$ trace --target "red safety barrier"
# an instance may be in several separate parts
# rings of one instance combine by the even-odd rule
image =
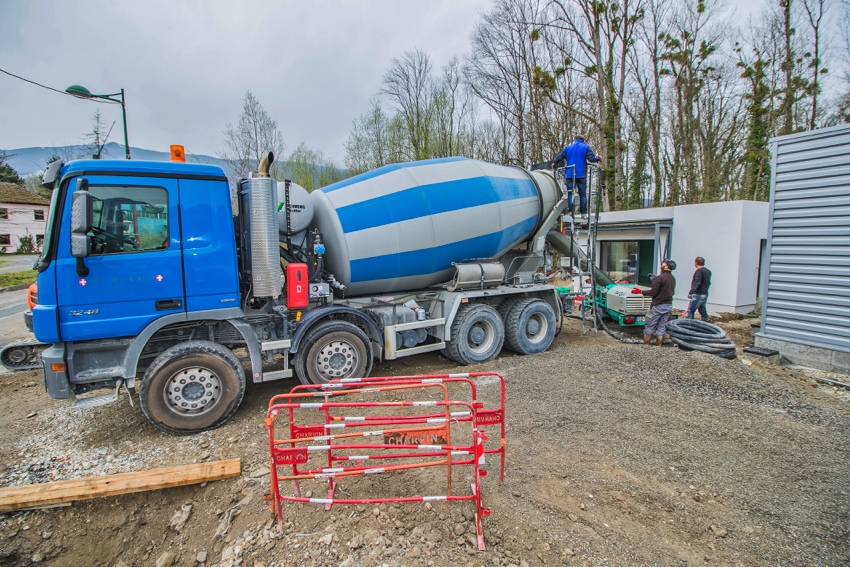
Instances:
[[[273,506],[281,526],[283,501],[323,504],[329,508],[334,504],[371,504],[404,502],[473,501],[476,507],[475,522],[479,550],[485,549],[481,518],[490,514],[481,504],[480,478],[487,473],[481,468],[486,453],[500,453],[502,477],[504,473],[504,379],[494,372],[429,376],[377,377],[319,385],[296,386],[292,392],[272,397],[266,418],[271,458]],[[337,483],[345,478],[412,470],[434,467],[446,467],[446,494],[340,499],[334,496]],[[497,378],[500,386],[500,407],[487,409],[477,398],[476,381],[486,376]],[[452,494],[452,466],[472,467],[474,480],[469,494]],[[427,396],[436,393],[439,399],[418,401],[348,401],[359,396],[396,396],[408,393]],[[301,497],[301,481],[328,481],[328,498]],[[501,425],[499,448],[486,448],[487,436],[481,427]],[[447,385],[469,386],[470,402],[450,399]],[[275,420],[282,414],[288,417],[288,439],[275,439]],[[281,495],[280,482],[294,481],[295,496]],[[291,474],[279,475],[279,466],[291,466]],[[326,466],[311,462],[311,456],[324,458]],[[300,402],[306,398],[323,397],[323,402]],[[321,416],[320,420],[301,419],[305,412],[310,416]],[[452,443],[452,434],[463,439],[462,443]],[[328,401],[341,396],[347,401]],[[433,408],[428,414],[421,411],[427,407]]]

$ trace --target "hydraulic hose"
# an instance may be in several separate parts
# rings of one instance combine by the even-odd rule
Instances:
[[[672,341],[677,345],[686,349],[699,351],[717,355],[724,358],[732,359],[736,357],[735,345],[721,328],[704,321],[689,319],[679,319],[668,322],[667,329]]]

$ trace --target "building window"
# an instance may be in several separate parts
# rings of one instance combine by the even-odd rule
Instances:
[[[653,269],[654,249],[654,240],[637,240],[635,241],[601,241],[600,269],[617,283],[636,284],[646,286],[652,285],[649,276]]]
[[[41,247],[43,244],[44,239],[44,235],[42,234],[36,234],[36,243],[38,247]]]
[[[9,234],[0,234],[0,245],[7,246],[7,245],[11,245],[11,239]]]
[[[602,270],[616,283],[636,283],[637,262],[638,250],[637,242],[604,242],[602,248]]]
[[[45,217],[44,210],[34,210],[34,220],[39,221],[44,221]]]
[[[0,208],[0,219],[8,219],[8,209],[6,208]]]

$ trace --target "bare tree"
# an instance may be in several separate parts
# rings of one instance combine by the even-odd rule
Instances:
[[[841,0],[840,26],[842,38],[842,43],[841,56],[844,66],[844,81],[850,86],[850,0]]]
[[[412,160],[424,159],[428,156],[430,139],[430,126],[432,107],[431,101],[433,94],[430,57],[419,49],[404,53],[400,59],[394,57],[390,68],[383,77],[381,93],[389,97],[391,103],[396,109],[407,130],[407,136],[411,149],[411,154],[407,157]]]
[[[91,130],[84,136],[85,146],[85,157],[94,157],[99,160],[103,149],[114,126],[114,121],[107,131],[106,125],[103,121],[101,115],[100,110],[97,108],[92,116],[92,123]]]
[[[341,170],[319,150],[311,148],[302,142],[289,156],[279,162],[280,172],[284,177],[291,180],[311,192],[321,187],[340,181],[346,177],[345,173]]]
[[[779,26],[781,31],[782,51],[782,58],[781,67],[784,77],[783,91],[780,109],[781,123],[778,134],[782,135],[794,132],[798,124],[803,125],[809,121],[797,120],[796,111],[800,102],[808,95],[810,87],[808,80],[802,74],[802,57],[799,37],[796,26],[793,7],[793,0],[778,0],[778,5],[780,12]]]
[[[429,157],[445,157],[471,154],[470,129],[476,118],[476,109],[475,100],[462,81],[460,62],[454,57],[443,69],[441,80],[435,81],[432,99],[433,110],[429,113],[432,119],[432,146]]]
[[[691,196],[690,202],[702,203],[728,200],[732,198],[740,180],[740,150],[744,136],[743,103],[732,67],[725,61],[707,74],[703,94],[697,101],[697,142],[699,177],[697,193]]]
[[[653,204],[658,207],[663,202],[664,180],[662,133],[665,115],[662,108],[663,88],[663,64],[662,57],[665,48],[663,39],[668,31],[671,8],[669,0],[648,0],[646,7],[646,14],[638,33],[638,44],[643,50],[633,60],[635,67],[634,75],[643,99],[642,107],[646,109],[643,119],[646,120],[650,135],[648,158],[652,170],[653,190]]]
[[[840,18],[841,40],[841,45],[840,56],[844,67],[843,82],[843,92],[839,97],[836,113],[835,121],[838,122],[850,123],[850,0],[841,0],[841,13]]]
[[[534,117],[537,113],[532,111],[532,71],[533,31],[541,2],[537,0],[495,0],[492,10],[483,15],[482,20],[475,28],[471,37],[472,47],[464,68],[464,74],[473,91],[495,114],[502,134],[502,151],[501,162],[522,165],[534,160],[534,151],[529,143]]]
[[[818,99],[822,89],[820,80],[820,76],[829,72],[823,64],[822,58],[824,49],[823,24],[824,17],[831,7],[831,0],[802,0],[803,8],[810,27],[812,47],[809,65],[811,72],[810,88],[811,98],[811,113],[808,125],[809,129],[815,129],[818,112]]]
[[[246,91],[243,100],[243,108],[238,123],[234,126],[228,123],[224,131],[225,138],[224,142],[225,151],[220,157],[226,161],[231,168],[233,177],[247,177],[252,169],[256,168],[261,158],[266,152],[271,151],[279,158],[283,157],[285,148],[282,136],[276,121],[269,116],[263,107],[250,91]],[[273,167],[272,174],[278,177],[277,168]]]
[[[356,119],[345,145],[345,162],[346,166],[352,174],[357,174],[389,164],[403,161],[409,153],[403,132],[404,128],[400,120],[385,114],[379,100],[372,100],[370,110]]]
[[[700,130],[699,104],[708,80],[715,69],[715,55],[721,40],[722,31],[713,23],[718,7],[709,8],[702,1],[694,5],[690,4],[682,5],[672,23],[671,30],[662,36],[666,48],[661,57],[665,65],[661,72],[673,78],[672,93],[673,109],[670,124],[671,145],[668,149],[667,172],[669,183],[668,204],[680,204],[698,202],[699,186],[701,174],[698,141]]]
[[[571,54],[568,69],[581,73],[595,82],[597,103],[597,125],[599,139],[604,142],[605,166],[613,191],[604,202],[619,211],[623,206],[624,184],[624,159],[627,149],[623,129],[624,110],[623,105],[628,74],[630,69],[629,60],[632,56],[638,27],[645,14],[644,0],[622,0],[618,2],[601,2],[593,0],[552,0],[557,15],[551,26],[563,28],[575,37],[578,50]]]

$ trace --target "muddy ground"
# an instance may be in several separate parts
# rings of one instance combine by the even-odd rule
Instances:
[[[748,358],[729,360],[668,347],[646,347],[619,343],[602,333],[582,335],[580,323],[569,319],[551,349],[542,355],[522,357],[505,352],[493,362],[463,370],[490,370],[503,374],[507,384],[507,462],[505,482],[499,482],[497,459],[488,460],[489,475],[482,479],[483,502],[493,513],[483,521],[486,551],[477,551],[469,502],[325,507],[284,503],[284,533],[278,533],[264,496],[269,490],[267,437],[262,421],[269,398],[295,385],[293,381],[251,386],[236,417],[218,430],[188,437],[171,437],[155,429],[125,397],[115,404],[81,412],[46,397],[38,372],[0,375],[0,487],[237,457],[242,458],[242,477],[199,485],[76,503],[67,507],[0,515],[0,565],[110,566],[169,565],[275,566],[280,565],[472,565],[838,566],[850,564],[850,401],[847,390],[818,383],[811,374]],[[408,489],[425,495],[446,483],[433,469],[343,480],[336,496],[396,494]],[[428,354],[376,366],[374,376],[455,372],[459,369],[440,355]],[[750,319],[722,322],[740,348],[751,344]],[[470,479],[461,467],[456,467],[457,487]]]

